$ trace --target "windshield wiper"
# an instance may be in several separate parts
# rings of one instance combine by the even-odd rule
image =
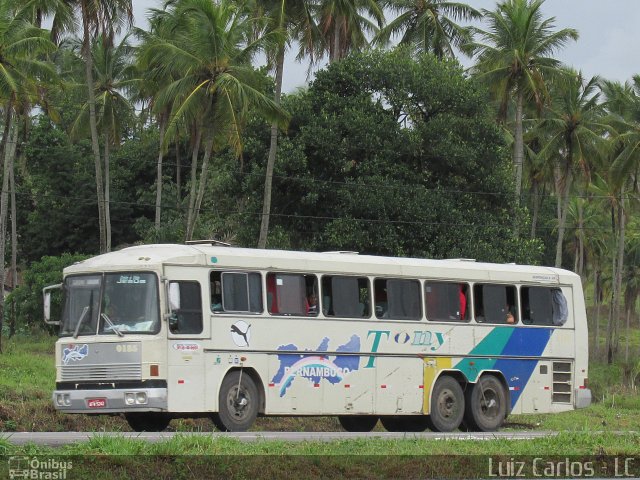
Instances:
[[[73,338],[77,338],[78,336],[80,327],[86,316],[89,310],[89,306],[85,306],[77,323],[76,327],[74,331]]]
[[[124,335],[113,323],[107,315],[108,314],[102,313],[101,315],[104,319],[109,325],[113,331],[114,331],[119,335],[117,336],[123,337]]]

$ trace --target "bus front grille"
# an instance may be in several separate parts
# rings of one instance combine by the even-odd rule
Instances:
[[[107,364],[105,365],[63,365],[61,371],[61,381],[88,380],[141,380],[141,364]]]

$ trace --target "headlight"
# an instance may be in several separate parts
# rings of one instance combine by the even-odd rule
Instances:
[[[56,394],[56,404],[59,406],[63,406],[64,404],[64,398],[63,394]]]
[[[144,392],[138,392],[136,395],[136,403],[139,404],[147,404],[147,394]]]
[[[136,400],[135,397],[135,393],[130,392],[126,392],[128,393],[125,393],[125,401],[126,405],[134,405]]]
[[[64,405],[67,406],[71,406],[70,394],[64,394]]]

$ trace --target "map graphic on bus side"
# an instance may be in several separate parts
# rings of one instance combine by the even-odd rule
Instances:
[[[294,344],[278,346],[277,351],[286,351],[291,353],[278,354],[279,368],[271,382],[280,385],[280,397],[284,396],[295,378],[301,377],[313,384],[320,384],[322,378],[332,384],[339,383],[351,372],[359,369],[360,355],[324,355],[297,353],[300,349]],[[334,352],[356,353],[360,351],[360,337],[353,334],[348,342],[337,347]],[[325,336],[314,352],[324,352],[329,350],[330,339]]]

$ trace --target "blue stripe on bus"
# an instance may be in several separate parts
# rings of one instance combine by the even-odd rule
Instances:
[[[531,376],[539,360],[528,359],[473,358],[473,355],[482,355],[538,357],[543,353],[554,329],[546,328],[526,328],[496,327],[471,350],[470,357],[460,361],[455,367],[464,373],[469,381],[475,382],[479,373],[484,370],[498,370],[504,374],[511,393],[511,406],[514,407]]]
[[[553,329],[547,328],[514,328],[513,333],[502,351],[502,355],[537,357],[541,356],[550,340]],[[493,367],[504,374],[510,389],[511,397],[511,407],[513,408],[518,400],[538,363],[538,360],[532,359],[521,360],[515,359],[498,359]]]

